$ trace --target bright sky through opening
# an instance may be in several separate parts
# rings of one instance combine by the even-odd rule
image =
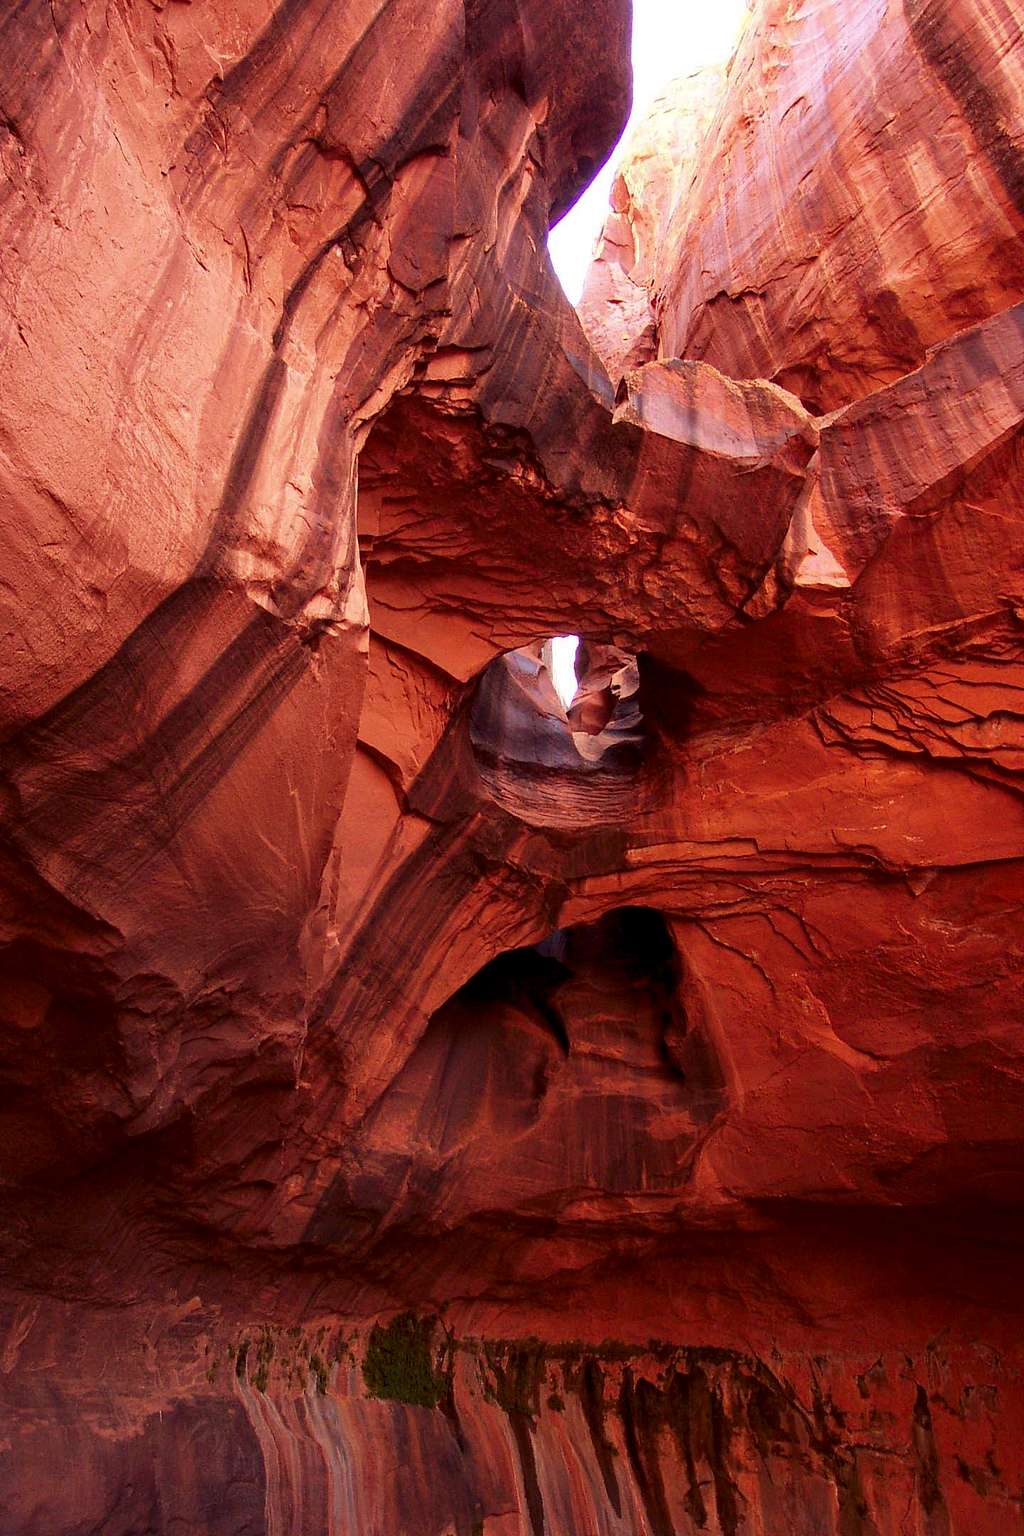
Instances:
[[[551,679],[564,708],[568,709],[577,691],[577,679],[575,671],[575,658],[580,638],[574,635],[554,637],[551,642]]]
[[[633,106],[626,134],[670,81],[712,63],[725,61],[731,55],[748,8],[747,0],[634,0],[632,55],[634,82]],[[622,139],[592,184],[552,233],[548,244],[552,261],[567,296],[574,304],[579,300],[594,244],[608,213],[610,188],[622,149]]]

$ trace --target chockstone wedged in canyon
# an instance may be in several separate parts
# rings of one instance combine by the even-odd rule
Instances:
[[[551,273],[545,238],[614,145],[629,108],[629,0],[10,0],[0,7],[0,518],[0,862],[0,1533],[24,1536],[1006,1536],[1024,1528],[1024,16],[1013,0],[758,0],[730,66],[674,86],[632,138],[579,316]],[[553,689],[548,639],[580,634],[579,694],[568,708]]]

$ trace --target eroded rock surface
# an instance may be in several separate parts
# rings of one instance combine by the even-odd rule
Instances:
[[[545,233],[616,139],[629,101],[625,1],[104,5],[27,2],[0,10],[2,606],[0,920],[1,1529],[7,1535],[586,1536],[1000,1536],[1024,1529],[1020,1212],[1024,1199],[1024,337],[1022,19],[1004,0],[760,0],[684,174],[629,181],[638,310],[627,351],[612,356],[588,307],[595,351],[547,265]],[[538,669],[524,685],[510,658],[579,633],[582,695],[566,712]]]
[[[700,168],[703,146],[729,79],[725,65],[711,65],[671,83],[634,126],[627,139],[611,191],[611,207],[587,276],[578,310],[585,331],[613,380],[618,380],[628,365],[651,360],[657,353],[657,319],[654,307],[655,289],[679,254],[666,248],[673,212],[689,203],[691,184]]]

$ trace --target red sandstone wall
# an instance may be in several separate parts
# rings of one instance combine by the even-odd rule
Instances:
[[[9,5],[0,11],[2,655],[0,659],[1,1531],[540,1536],[686,1532],[978,1536],[1023,1530],[1019,1329],[1024,1105],[1023,543],[1024,312],[1015,177],[1022,23],[1004,3],[764,4],[744,40],[685,197],[659,210],[658,358],[627,367],[617,392],[548,270],[544,232],[618,132],[626,103],[624,6],[286,5]],[[479,710],[479,676],[498,654],[567,631],[638,654],[647,753],[587,778],[553,725]],[[361,1367],[375,1318],[440,1314],[455,1340],[453,1386],[432,1408],[367,1400]]]
[[[828,412],[917,368],[935,344],[1018,301],[1024,268],[1024,143],[1019,109],[1024,82],[1019,9],[1007,0],[984,6],[969,0],[865,0],[854,8],[831,0],[811,0],[795,9],[787,0],[763,0],[734,60],[728,100],[705,144],[692,188],[675,210],[655,297],[663,355],[701,356],[734,377],[769,377],[797,393],[812,410]]]

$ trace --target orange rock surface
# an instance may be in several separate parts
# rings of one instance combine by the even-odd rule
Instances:
[[[0,1086],[0,1533],[19,1536],[1007,1536],[1024,1531],[1024,1252],[1024,225],[1024,21],[1008,0],[760,0],[715,101],[684,122],[660,106],[642,175],[626,166],[580,322],[552,277],[545,236],[615,141],[628,108],[627,0],[103,4],[29,0],[0,9],[0,529]],[[567,709],[544,670],[545,640],[579,633],[581,696]]]
[[[807,0],[796,14],[790,0],[763,0],[733,62],[728,96],[701,151],[690,196],[676,205],[656,286],[661,345],[666,354],[702,357],[732,375],[770,378],[796,393],[812,411],[832,411],[920,367],[933,346],[1018,302],[1024,270],[1024,169],[1019,125],[1024,76],[1018,7],[1011,3],[977,4],[969,0],[865,0],[854,8],[827,0]]]
[[[673,82],[633,127],[624,147],[611,192],[611,210],[604,225],[578,308],[583,328],[613,380],[619,379],[628,363],[648,361],[657,353],[657,322],[653,307],[655,287],[668,264],[678,261],[678,252],[665,250],[674,210],[687,204],[705,140],[725,90],[729,74],[724,66],[712,65]]]

